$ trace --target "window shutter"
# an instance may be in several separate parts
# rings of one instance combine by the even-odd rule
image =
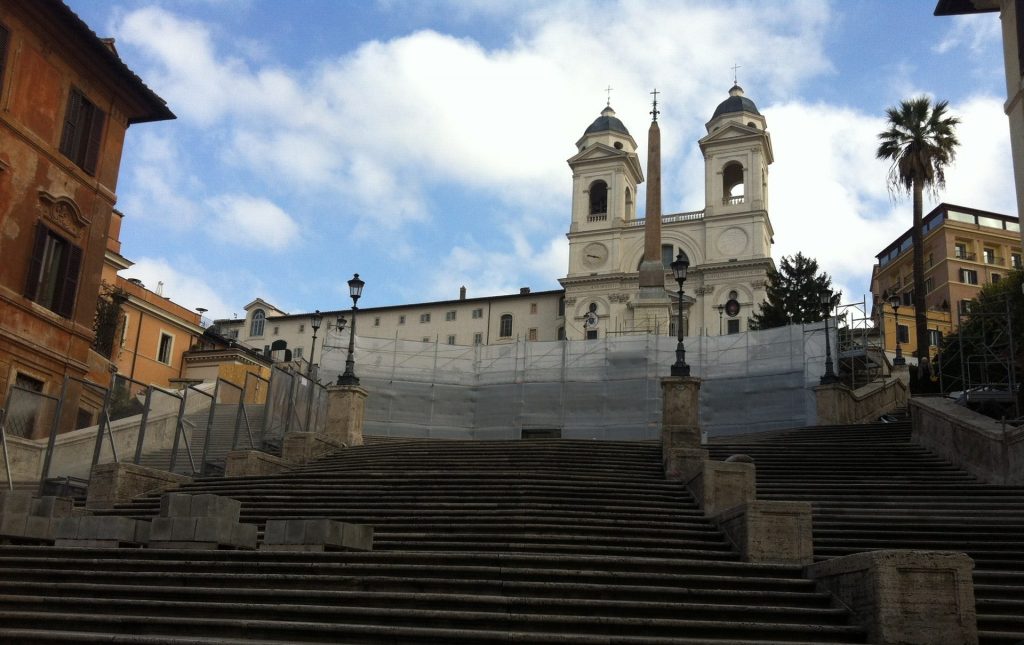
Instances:
[[[43,225],[37,223],[32,253],[30,259],[24,295],[31,300],[35,300],[38,294],[38,289],[40,276],[48,231]]]
[[[105,122],[105,113],[99,108],[92,106],[89,127],[88,140],[84,158],[83,169],[90,175],[95,175],[98,158],[102,140],[103,127]]]
[[[2,93],[3,82],[5,65],[9,39],[9,33],[7,29],[0,24],[0,93]]]
[[[77,138],[76,133],[82,107],[82,101],[83,97],[77,89],[72,88],[69,95],[66,111],[63,131],[60,144],[60,150],[62,154],[74,160],[76,156],[75,152]]]
[[[80,247],[69,244],[69,257],[64,271],[62,287],[57,305],[56,313],[66,318],[71,318],[73,312],[82,258],[82,251]]]

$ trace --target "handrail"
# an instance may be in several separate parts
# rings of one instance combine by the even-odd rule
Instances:
[[[0,446],[2,446],[5,468],[8,484],[8,489],[13,491],[14,487],[7,442],[5,426],[6,412],[6,408],[0,408]]]

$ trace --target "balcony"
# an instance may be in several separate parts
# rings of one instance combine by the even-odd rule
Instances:
[[[730,197],[723,197],[723,205],[736,205],[744,203],[745,199],[745,196],[741,195],[740,196]]]
[[[985,264],[1001,266],[1005,266],[1006,262],[1004,257],[985,255],[984,260]]]
[[[967,261],[977,261],[977,254],[973,252],[962,251],[957,249],[954,254],[954,258]]]
[[[587,216],[587,222],[592,222],[607,221],[608,217],[607,213],[594,213]]]

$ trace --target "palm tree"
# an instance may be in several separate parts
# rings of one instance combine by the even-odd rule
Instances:
[[[923,192],[927,188],[936,196],[945,185],[944,169],[953,161],[958,143],[954,130],[961,120],[947,114],[948,102],[943,100],[932,104],[927,96],[902,101],[898,106],[886,109],[888,121],[886,130],[878,135],[880,142],[876,155],[878,159],[891,160],[888,178],[890,193],[911,194],[913,198],[913,224],[912,229],[913,259],[913,301],[917,343],[916,354],[919,360],[928,357],[929,344],[925,298],[924,259],[922,224]]]

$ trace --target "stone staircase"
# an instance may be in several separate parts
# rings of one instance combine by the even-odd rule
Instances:
[[[812,503],[815,559],[821,560],[867,550],[895,548],[963,551],[975,560],[974,581],[981,643],[1024,643],[1024,488],[988,485],[911,442],[909,422],[803,429],[715,442],[711,447],[711,458],[722,459],[738,452],[755,458],[758,499],[808,501]]]
[[[238,413],[238,404],[217,404],[208,434],[205,430],[209,421],[209,411],[202,411],[185,416],[186,429],[191,428],[191,438],[189,446],[196,469],[207,474],[222,473],[227,454],[232,450]],[[265,405],[245,404],[245,417],[239,422],[238,439],[239,449],[249,449],[249,433],[251,432],[254,443],[259,444]],[[140,465],[161,470],[170,470],[172,451],[171,447],[144,453],[140,461]],[[184,442],[180,442],[173,472],[180,474],[189,475],[193,474],[187,450]],[[207,465],[203,471],[202,458],[207,440],[211,443],[206,455]],[[246,431],[246,418],[250,429]]]
[[[180,491],[226,495],[242,501],[241,522],[263,525],[270,518],[325,517],[375,526],[374,552],[309,553],[0,547],[0,640],[7,642],[109,642],[113,638],[162,643],[239,642],[449,643],[756,644],[864,642],[864,632],[795,566],[742,564],[722,535],[703,515],[680,483],[663,480],[659,443],[554,440],[482,442],[420,440],[379,442],[339,452],[296,470],[274,476],[199,479]],[[150,519],[157,514],[157,495],[134,500],[107,513]]]

